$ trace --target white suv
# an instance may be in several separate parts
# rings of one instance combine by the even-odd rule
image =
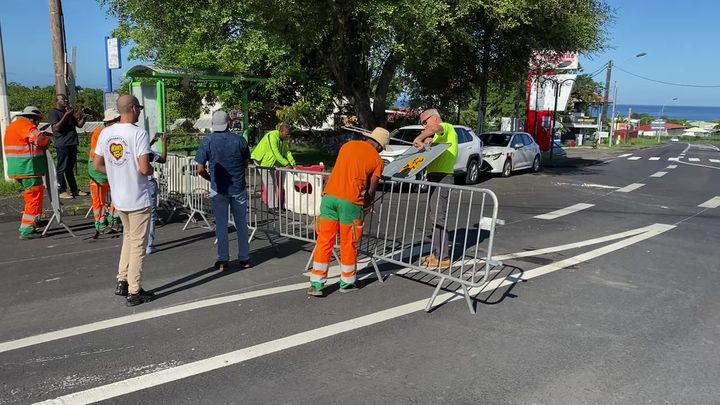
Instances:
[[[465,126],[454,125],[455,130],[458,138],[458,157],[454,168],[455,176],[462,176],[466,184],[475,184],[479,181],[480,173],[480,167],[482,163],[482,143],[479,137],[469,128]],[[381,157],[385,163],[392,162],[395,158],[403,153],[410,147],[412,147],[412,142],[423,129],[421,125],[411,125],[394,130],[390,135],[390,143],[385,151],[380,153]]]

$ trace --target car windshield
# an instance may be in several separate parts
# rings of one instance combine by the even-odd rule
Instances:
[[[491,133],[484,133],[481,137],[484,146],[502,146],[504,147],[508,145],[512,136],[511,134]]]
[[[407,142],[412,142],[422,130],[419,128],[414,129],[406,128],[401,128],[397,129],[390,134],[391,139],[390,140],[390,144],[396,144],[394,145],[402,144],[407,145],[407,143],[397,141],[398,138]]]

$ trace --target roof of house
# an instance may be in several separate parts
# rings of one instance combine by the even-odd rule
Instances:
[[[685,126],[678,124],[669,123],[665,123],[665,128],[666,130],[679,129],[683,129],[686,127]],[[643,131],[651,131],[653,130],[651,124],[646,124],[638,126],[638,130]]]

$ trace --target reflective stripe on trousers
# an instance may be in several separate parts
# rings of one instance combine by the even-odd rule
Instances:
[[[341,277],[341,287],[355,283],[356,279],[356,268],[357,248],[358,242],[362,233],[362,219],[357,219],[354,224],[340,224],[339,221],[321,217],[317,218],[317,243],[314,255],[313,264],[313,268],[311,272],[311,283],[319,283],[321,286],[325,284],[327,277],[329,264],[338,231],[340,232],[340,255]]]
[[[42,178],[30,178],[28,179],[18,180],[23,186],[24,207],[19,230],[20,234],[30,234],[36,230],[36,223],[42,213],[44,185],[42,183]]]

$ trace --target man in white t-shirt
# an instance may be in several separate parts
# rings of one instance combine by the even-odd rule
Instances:
[[[117,108],[121,116],[120,121],[102,131],[97,142],[93,164],[95,170],[107,173],[113,203],[117,210],[123,224],[124,234],[117,278],[116,295],[125,295],[127,306],[134,306],[152,300],[154,293],[144,291],[141,285],[142,269],[148,238],[148,229],[151,216],[151,208],[150,187],[148,177],[153,174],[149,137],[145,130],[135,125],[143,108],[135,97],[127,95],[120,97],[117,102]]]

